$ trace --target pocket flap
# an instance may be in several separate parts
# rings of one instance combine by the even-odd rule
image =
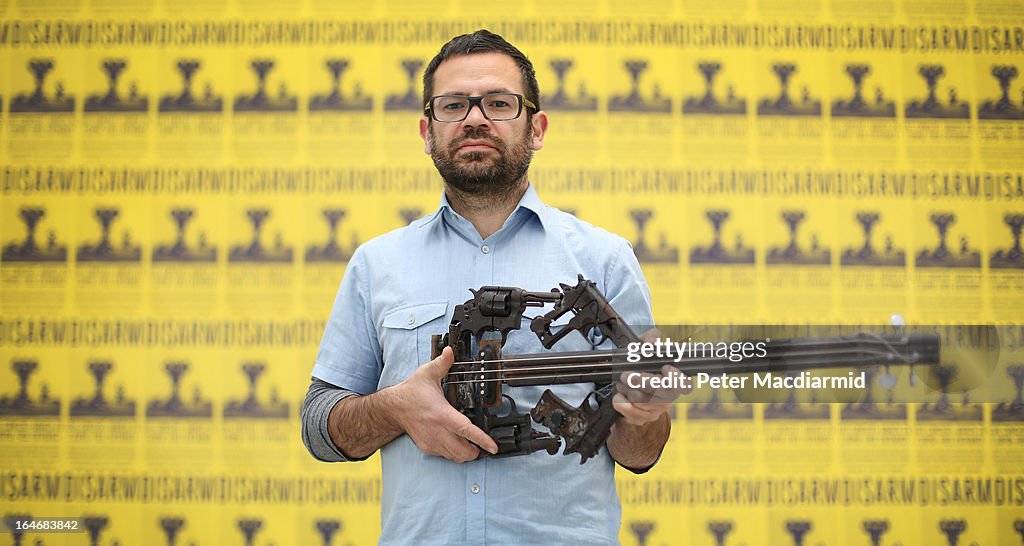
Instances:
[[[406,329],[414,329],[422,325],[445,315],[448,304],[447,302],[433,302],[408,306],[392,310],[383,318],[383,326],[387,328]]]

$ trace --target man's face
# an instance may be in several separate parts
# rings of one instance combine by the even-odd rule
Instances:
[[[542,148],[547,119],[543,112],[535,113],[530,120],[525,105],[519,118],[507,121],[492,121],[485,118],[479,107],[472,106],[466,119],[460,122],[440,122],[429,120],[425,115],[420,121],[420,132],[425,144],[425,152],[431,156],[438,170],[447,183],[459,190],[472,194],[483,195],[500,192],[517,184],[527,170],[534,150]],[[516,63],[511,57],[500,53],[482,53],[453,57],[443,62],[433,75],[434,95],[455,95],[478,96],[498,92],[524,94],[523,79]]]

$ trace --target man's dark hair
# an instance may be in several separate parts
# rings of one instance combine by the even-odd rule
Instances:
[[[458,36],[446,43],[426,67],[423,77],[423,105],[427,103],[433,95],[433,76],[440,64],[446,60],[453,57],[472,54],[494,52],[506,54],[515,61],[521,72],[525,88],[524,97],[540,109],[539,88],[532,62],[518,49],[500,36],[485,29],[481,29],[472,33]],[[524,106],[528,116],[534,113]]]

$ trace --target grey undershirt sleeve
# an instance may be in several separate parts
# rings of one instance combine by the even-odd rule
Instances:
[[[336,386],[316,378],[312,378],[311,384],[304,400],[301,411],[302,429],[302,439],[305,446],[312,456],[318,460],[325,462],[338,462],[363,459],[350,459],[342,454],[331,440],[328,425],[328,418],[333,407],[341,400],[359,393]]]

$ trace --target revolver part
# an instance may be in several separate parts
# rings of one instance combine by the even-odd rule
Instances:
[[[596,455],[609,436],[617,415],[612,405],[612,393],[599,400],[596,408],[592,406],[589,396],[581,402],[579,407],[574,408],[556,395],[550,390],[546,390],[535,407],[530,412],[535,421],[547,427],[552,433],[565,439],[566,445],[563,454],[579,453],[581,457],[581,464]]]
[[[561,447],[561,439],[555,436],[532,429],[529,415],[513,411],[505,416],[489,416],[487,420],[491,436],[498,446],[498,452],[495,456],[510,456],[530,453],[541,450],[545,450],[552,455],[556,454]]]

